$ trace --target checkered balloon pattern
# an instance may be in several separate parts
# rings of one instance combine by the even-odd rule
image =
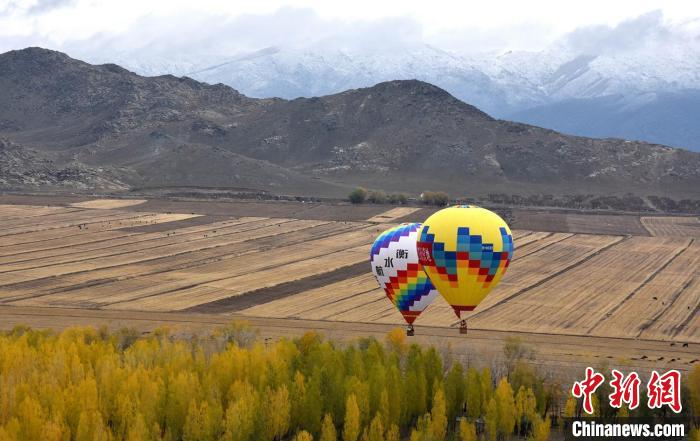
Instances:
[[[372,272],[389,299],[404,317],[407,323],[411,324],[438,294],[419,262],[416,247],[416,242],[421,224],[417,223],[401,225],[383,232],[375,241],[371,248],[370,257]]]
[[[419,234],[417,248],[420,263],[439,292],[453,308],[459,318],[464,311],[472,311],[499,282],[508,267],[514,251],[512,235],[506,223],[495,213],[479,207],[466,205],[459,205],[438,211],[426,220]]]

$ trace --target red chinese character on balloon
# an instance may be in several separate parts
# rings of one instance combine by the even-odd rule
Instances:
[[[633,372],[626,377],[620,372],[614,369],[611,372],[614,378],[610,383],[613,389],[613,390],[609,397],[611,407],[615,408],[619,408],[626,402],[630,410],[636,409],[639,405],[639,389],[641,381],[637,373]]]
[[[574,397],[579,398],[583,397],[583,410],[589,414],[593,414],[592,395],[605,380],[603,375],[595,372],[592,368],[588,367],[586,369],[586,378],[582,381],[573,383],[572,392]]]
[[[676,370],[671,370],[660,376],[657,371],[652,371],[647,387],[648,391],[648,407],[651,409],[660,408],[664,405],[668,405],[675,413],[680,413],[682,409],[680,394],[680,372]]]

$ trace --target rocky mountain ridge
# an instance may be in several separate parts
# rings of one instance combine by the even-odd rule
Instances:
[[[203,82],[227,84],[252,97],[280,97],[288,99],[327,95],[397,79],[419,79],[435,85],[497,117],[529,123],[584,136],[609,136],[643,140],[700,150],[700,131],[686,107],[700,108],[700,53],[694,43],[664,48],[640,44],[638,48],[603,53],[574,51],[561,42],[539,52],[511,51],[503,53],[459,54],[425,44],[415,44],[402,47],[360,49],[328,47],[320,45],[298,48],[270,47],[243,54],[202,57],[179,54],[178,59],[152,58],[145,54],[133,57],[125,56],[120,59],[129,68],[146,75],[169,73],[189,76]],[[562,116],[558,110],[567,103],[581,108],[575,117]],[[668,100],[676,96],[682,99],[682,107],[676,112]],[[649,117],[640,119],[640,112]],[[648,120],[660,122],[649,125]]]
[[[593,139],[566,135],[534,126],[495,119],[477,108],[463,102],[439,87],[418,80],[390,81],[317,98],[279,99],[254,99],[222,84],[211,85],[173,76],[143,77],[112,64],[92,65],[46,49],[32,48],[0,54],[0,135],[30,150],[51,156],[59,168],[79,163],[93,170],[109,169],[124,186],[209,186],[265,190],[281,194],[342,195],[355,185],[416,194],[425,189],[449,191],[453,195],[526,192],[620,194],[627,193],[694,196],[700,187],[700,154],[655,144],[614,139]]]

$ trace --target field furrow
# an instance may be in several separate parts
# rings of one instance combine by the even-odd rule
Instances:
[[[167,311],[187,309],[197,305],[235,296],[263,287],[273,286],[287,281],[300,279],[366,260],[366,245],[348,249],[344,248],[341,252],[332,252],[327,254],[305,257],[286,264],[277,264],[256,269],[256,264],[252,264],[251,272],[208,282],[200,282],[193,286],[172,289],[159,295],[151,295],[130,301],[110,304],[108,308],[120,309],[153,310]],[[168,286],[178,286],[177,283]]]
[[[235,235],[250,228],[257,228],[264,226],[278,224],[280,220],[265,220],[265,224],[259,224],[259,218],[232,222],[222,222],[202,227],[192,227],[191,231],[179,231],[175,234],[165,233],[136,233],[128,236],[102,241],[98,244],[88,243],[70,247],[32,253],[28,255],[0,257],[0,273],[62,264],[79,262],[100,257],[108,257],[142,251],[151,250],[170,245],[196,242],[201,241],[206,244],[217,238],[228,237]],[[204,244],[200,249],[207,248]],[[243,226],[252,225],[248,228]]]
[[[676,239],[659,240],[653,238],[634,237],[607,249],[584,263],[573,268],[564,275],[556,277],[510,301],[507,307],[487,311],[471,321],[474,326],[490,329],[521,329],[525,327],[538,332],[588,334],[591,327],[607,318],[607,314],[623,301],[641,285],[658,269],[666,265],[677,251],[687,246],[688,240]],[[618,327],[615,332],[617,337],[622,330]]]
[[[426,215],[435,210],[413,207],[331,205],[293,203],[112,200],[101,199],[60,207],[36,205],[0,205],[0,304],[17,308],[71,308],[125,314],[174,311],[209,313],[211,317],[240,316],[330,322],[360,322],[366,326],[403,325],[404,321],[369,272],[368,251],[376,236],[399,220]],[[514,213],[523,229],[514,229],[515,255],[501,283],[472,313],[464,314],[473,330],[519,332],[580,338],[672,341],[675,346],[700,343],[700,222],[694,217],[649,217],[521,210]],[[416,321],[416,326],[434,329],[455,326],[457,319],[451,307],[439,296]],[[202,214],[178,214],[209,207],[213,209]]]
[[[232,259],[244,254],[270,248],[278,235],[283,236],[279,242],[296,244],[300,241],[307,241],[315,236],[315,228],[324,226],[328,221],[277,221],[277,223],[256,229],[252,228],[240,232],[235,237],[222,239],[215,243],[207,242],[209,246],[192,251],[162,256],[155,255],[119,257],[119,259],[106,259],[102,267],[88,270],[77,265],[78,271],[54,277],[43,277],[0,287],[0,299],[17,300],[28,296],[35,297],[50,293],[78,288],[82,285],[87,289],[97,290],[96,286],[108,282],[117,281],[150,274],[164,273],[185,268],[193,268],[197,271],[211,264]],[[332,232],[343,231],[353,228],[353,225],[341,225],[331,228]],[[129,263],[118,264],[125,260]]]
[[[34,206],[30,205],[24,206],[20,206],[4,204],[0,204],[0,220],[3,226],[8,222],[18,219],[28,222],[33,218],[46,216],[61,213],[73,213],[81,211],[81,209],[73,208],[50,206]]]
[[[651,216],[641,218],[641,222],[652,236],[669,237],[689,237],[700,238],[700,220],[696,217],[675,217]]]
[[[36,229],[24,228],[25,231],[6,235],[0,235],[0,247],[23,244],[34,244],[61,237],[66,238],[76,236],[87,237],[96,232],[116,230],[133,227],[172,222],[197,216],[188,214],[165,214],[143,213],[139,214],[127,213],[122,213],[106,217],[100,217],[96,222],[94,217],[91,222],[75,222],[68,225],[64,223],[60,226],[53,228],[49,225]]]
[[[657,327],[670,319],[675,323],[681,323],[692,313],[693,307],[687,301],[694,297],[700,301],[700,292],[697,287],[693,286],[693,280],[700,275],[700,244],[694,241],[686,248],[682,248],[676,256],[664,267],[630,296],[624,304],[620,303],[616,311],[608,316],[592,330],[590,334],[607,336],[621,333],[627,336],[639,337],[645,334],[649,335]]]

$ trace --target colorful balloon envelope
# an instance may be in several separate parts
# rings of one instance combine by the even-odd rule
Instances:
[[[419,262],[416,247],[416,241],[421,224],[417,223],[411,223],[398,226],[385,231],[377,238],[372,246],[370,254],[370,260],[372,272],[389,299],[399,311],[410,326],[438,294]]]
[[[496,214],[486,209],[470,205],[459,205],[440,210],[428,218],[424,223],[420,232],[417,245],[419,260],[428,276],[441,295],[452,307],[460,319],[462,311],[472,311],[501,280],[513,256],[514,247],[511,232],[507,224]]]

